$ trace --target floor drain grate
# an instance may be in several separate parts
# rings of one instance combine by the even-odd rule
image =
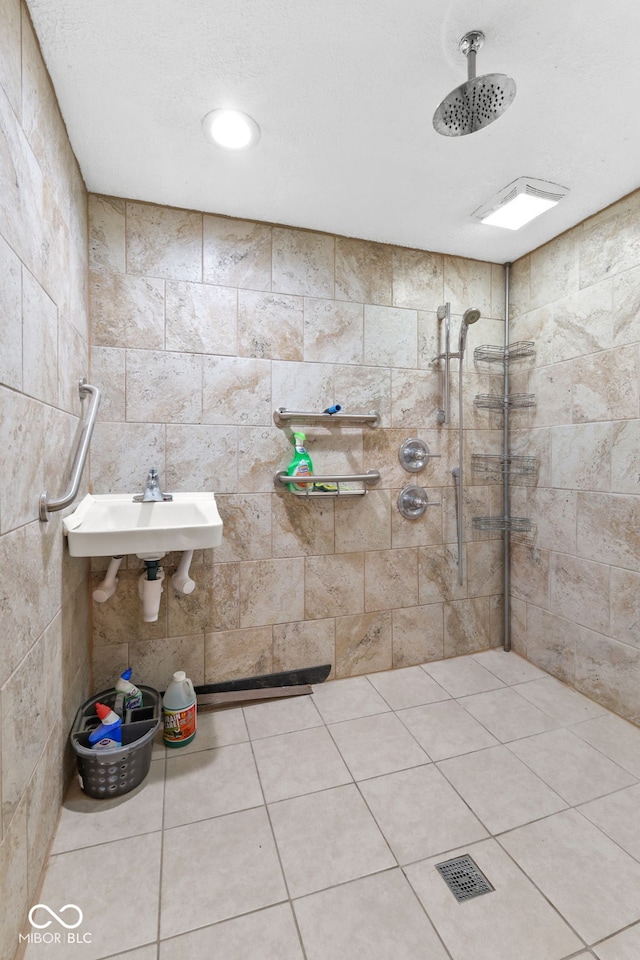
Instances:
[[[458,901],[462,902],[495,890],[482,873],[469,855],[465,855],[435,865],[437,869]]]

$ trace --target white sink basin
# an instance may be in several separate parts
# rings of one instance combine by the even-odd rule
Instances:
[[[185,551],[213,547],[221,544],[223,524],[212,492],[174,493],[172,501],[156,502],[134,502],[132,494],[86,495],[72,514],[63,520],[63,526],[68,539],[70,555],[75,556],[113,556],[129,554],[152,557],[170,551]]]

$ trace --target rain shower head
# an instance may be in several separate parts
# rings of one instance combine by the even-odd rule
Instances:
[[[489,125],[501,116],[512,103],[516,93],[516,82],[508,75],[495,73],[476,77],[476,54],[484,42],[484,34],[477,29],[464,35],[459,43],[459,49],[468,58],[468,80],[455,89],[440,103],[433,116],[433,126],[439,134],[451,137],[465,136]]]

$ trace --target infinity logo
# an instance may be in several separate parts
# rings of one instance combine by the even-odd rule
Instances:
[[[80,907],[74,904],[67,904],[60,908],[60,914],[70,909],[77,911],[78,917],[77,921],[73,923],[68,923],[64,921],[60,915],[55,913],[49,906],[43,903],[39,903],[31,907],[28,916],[29,924],[37,929],[44,929],[50,926],[52,920],[47,920],[42,924],[36,923],[33,918],[35,911],[40,908],[44,910],[63,927],[70,930],[77,928],[83,921],[83,913]]]

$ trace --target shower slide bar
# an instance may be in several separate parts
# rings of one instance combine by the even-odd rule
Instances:
[[[288,423],[300,423],[319,424],[324,423],[333,425],[340,424],[361,424],[375,426],[380,423],[380,414],[376,411],[371,411],[367,413],[337,413],[333,414],[290,410],[282,407],[276,410],[273,415],[274,423],[278,426],[282,426]]]
[[[440,424],[448,424],[450,420],[450,360],[459,354],[452,354],[450,347],[450,301],[437,308],[437,319],[439,323],[444,321],[444,352],[440,353],[430,361],[433,364],[440,360],[445,360],[444,370],[443,393],[443,408],[437,412],[436,420]]]
[[[49,513],[59,511],[70,505],[76,498],[87,457],[101,397],[100,389],[87,383],[84,377],[79,383],[79,395],[81,400],[89,394],[92,398],[85,422],[83,423],[71,470],[71,474],[67,490],[58,498],[49,498],[45,489],[41,494],[39,501],[39,517],[41,521],[49,521]]]

